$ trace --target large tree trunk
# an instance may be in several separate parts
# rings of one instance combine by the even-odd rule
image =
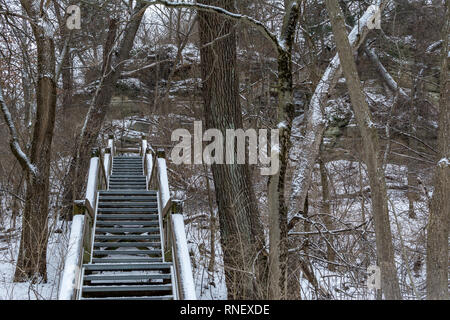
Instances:
[[[63,206],[65,209],[64,217],[71,218],[71,210],[73,201],[80,197],[88,169],[91,149],[95,146],[107,112],[109,108],[115,85],[120,75],[123,68],[123,61],[129,58],[136,34],[141,22],[145,9],[148,6],[140,0],[136,5],[132,16],[123,33],[123,37],[117,52],[117,58],[113,53],[112,55],[117,27],[116,21],[111,20],[109,33],[104,48],[104,52],[102,72],[102,78],[91,106],[86,117],[82,132],[74,150],[68,173],[64,181],[64,191]]]
[[[380,148],[378,135],[375,126],[372,121],[369,107],[366,101],[353,56],[353,52],[348,39],[342,12],[337,1],[338,0],[326,0],[326,4],[330,18],[337,48],[344,75],[346,79],[349,92],[356,119],[362,136],[364,156],[372,193],[372,209],[374,218],[377,255],[381,270],[381,283],[384,294],[387,299],[402,299],[394,260],[394,251],[391,232],[387,200],[387,192],[383,167],[382,165],[383,161]]]
[[[35,173],[28,171],[26,202],[22,222],[22,231],[20,249],[14,279],[16,281],[21,281],[31,278],[39,277],[46,282],[46,251],[48,235],[48,214],[49,180],[51,153],[51,147],[55,120],[56,98],[55,67],[55,49],[52,35],[46,27],[45,14],[37,12],[30,1],[22,0],[22,5],[30,18],[40,22],[31,26],[36,40],[37,53],[38,78],[36,91],[37,109],[31,149],[30,160],[36,169]]]
[[[229,299],[255,299],[264,297],[264,268],[263,256],[264,244],[263,231],[258,212],[257,204],[251,183],[248,165],[238,164],[212,164],[212,171],[214,180],[223,252],[226,282]],[[241,109],[239,98],[239,85],[236,68],[236,40],[233,22],[211,13],[198,12],[201,49],[201,66],[203,82],[204,113],[207,127],[219,129],[225,135],[226,129],[234,129],[243,128]],[[218,5],[228,10],[234,10],[234,0],[202,0],[203,4]]]
[[[440,94],[439,107],[438,151],[440,159],[435,170],[434,185],[434,190],[431,203],[430,214],[427,231],[427,299],[433,300],[440,299],[449,299],[448,284],[448,267],[449,249],[448,245],[450,206],[450,148],[449,144],[450,138],[450,116],[449,97],[450,85],[448,73],[448,38],[450,30],[450,1],[446,0],[446,15],[442,33],[443,41],[441,60]]]

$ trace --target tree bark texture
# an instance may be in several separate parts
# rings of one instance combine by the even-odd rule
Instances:
[[[214,180],[223,253],[226,282],[229,299],[256,299],[264,297],[265,268],[264,257],[264,238],[256,201],[251,182],[248,165],[238,164],[212,164],[212,171]],[[212,13],[198,11],[201,49],[201,67],[203,83],[204,112],[207,128],[214,128],[219,130],[225,135],[226,129],[237,129],[243,127],[241,109],[239,98],[239,84],[237,75],[236,52],[236,39],[233,22]],[[203,0],[203,4],[217,5],[233,12],[235,2],[231,0]]]
[[[450,86],[448,64],[448,38],[450,30],[450,1],[446,0],[446,15],[443,27],[443,45],[441,51],[441,65],[440,86],[438,144],[439,161],[435,169],[434,184],[434,190],[431,204],[429,220],[427,230],[427,299],[432,300],[449,300],[448,281],[449,251],[448,243],[450,215],[450,117],[449,96]]]

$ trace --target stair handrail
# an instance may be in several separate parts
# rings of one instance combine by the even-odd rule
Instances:
[[[172,252],[172,259],[174,263],[175,276],[177,284],[178,298],[181,300],[196,300],[195,284],[194,283],[193,274],[189,252],[187,242],[184,219],[182,212],[183,202],[178,200],[172,200],[172,211],[170,215],[168,215],[170,223],[170,237]]]
[[[83,263],[89,261],[91,253],[92,229],[97,203],[97,191],[103,187],[102,181],[106,181],[104,186],[107,188],[110,169],[111,155],[114,151],[114,142],[108,141],[108,148],[111,153],[106,151],[103,162],[101,152],[98,148],[92,150],[88,174],[88,178],[85,196],[83,200],[75,200],[73,207],[73,217],[70,234],[68,251],[65,262],[58,293],[58,300],[73,300],[78,298],[78,294],[80,290],[82,273],[81,271]]]
[[[60,283],[58,294],[58,300],[73,300],[77,298],[81,285],[81,271],[83,252],[83,244],[85,236],[85,227],[87,218],[86,215],[78,214],[73,217],[69,241],[68,250],[65,261],[63,272]]]
[[[149,188],[153,181],[158,191],[159,203],[159,219],[163,226],[163,242],[161,243],[164,261],[170,259],[173,261],[174,279],[176,286],[175,298],[182,300],[197,300],[196,295],[192,269],[187,243],[184,220],[182,212],[182,201],[171,200],[167,171],[167,167],[164,149],[160,148],[155,152],[149,147],[145,138],[143,137],[142,147],[147,146],[144,162]]]

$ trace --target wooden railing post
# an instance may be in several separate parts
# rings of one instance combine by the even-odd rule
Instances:
[[[141,145],[140,156],[144,157],[146,153],[147,147],[148,144],[146,135],[142,135],[142,140]]]
[[[111,152],[111,157],[114,157],[116,155],[115,148],[114,139],[114,135],[110,134],[112,135],[109,135],[108,144],[108,148],[110,148]]]
[[[149,149],[147,150],[148,154],[148,167],[150,170],[150,172],[148,172],[148,188],[149,190],[153,189],[157,189],[155,181],[155,175],[157,175],[156,164],[157,166],[157,157],[156,153],[152,152],[153,151]]]
[[[164,244],[166,261],[172,261],[173,257],[172,251],[174,238],[172,238],[173,234],[171,218],[172,214],[182,214],[183,210],[183,202],[179,200],[171,200],[171,205],[170,212],[167,213],[164,218],[163,233],[164,231]]]
[[[158,158],[164,158],[165,160],[165,152],[164,148],[158,148],[156,152]]]
[[[74,200],[73,213],[74,216],[79,215],[85,215],[85,220],[83,234],[83,241],[82,248],[83,248],[82,259],[83,263],[87,263],[90,261],[92,252],[91,253],[92,246],[91,239],[92,237],[93,219],[88,211],[88,209],[86,206],[85,201],[81,200]]]
[[[98,157],[99,159],[99,165],[100,169],[99,174],[98,185],[97,190],[102,190],[107,189],[107,185],[108,183],[106,170],[104,166],[104,162],[101,150],[100,148],[93,148],[92,151],[92,157]]]
[[[99,148],[95,147],[91,149],[91,158],[95,158],[95,157],[99,159],[99,166],[101,161],[100,156],[100,152]],[[96,190],[101,189],[102,185],[102,183],[101,170],[98,175]],[[91,205],[94,206],[94,204]]]
[[[92,211],[95,207],[96,203],[97,192],[99,183],[99,178],[100,174],[99,173],[100,161],[99,156],[98,149],[92,149],[92,156],[90,162],[89,172],[85,199],[90,203],[86,204]]]
[[[170,199],[170,193],[167,174],[167,168],[165,156],[165,152],[163,148],[158,148],[156,152],[156,157],[158,173],[158,179],[159,191],[161,207],[165,208],[167,204]]]
[[[109,147],[104,149],[104,160],[103,165],[104,163],[104,168],[106,175],[106,189],[108,189],[109,185],[109,178],[111,174],[112,170],[112,161],[111,150]]]

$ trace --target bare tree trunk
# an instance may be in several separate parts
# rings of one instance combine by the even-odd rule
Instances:
[[[324,224],[328,230],[333,230],[332,222],[330,214],[331,214],[330,207],[329,198],[329,194],[328,177],[326,167],[324,162],[319,158],[322,190],[322,212],[324,215]],[[335,262],[335,253],[332,247],[333,237],[329,235],[325,236],[327,242],[326,247],[327,245],[327,260],[329,261],[328,266],[329,271],[335,271],[336,269],[334,262]]]
[[[30,82],[29,75],[26,71],[27,70],[23,70],[22,83],[23,92],[24,98],[24,113],[25,111],[24,120],[24,127],[27,128],[31,129],[32,116],[32,106],[31,99],[32,87]],[[30,138],[31,134],[28,134],[28,139]],[[27,132],[31,132],[31,130],[30,131]]]
[[[407,179],[408,189],[407,193],[409,206],[408,214],[410,218],[415,219],[416,217],[414,206],[415,201],[417,201],[417,170],[416,161],[412,158],[407,161]],[[417,110],[415,102],[412,102],[408,128],[409,133],[408,142],[408,147],[412,150],[416,149],[417,143],[413,136],[416,136],[417,114]]]
[[[264,245],[263,231],[258,212],[257,204],[251,183],[248,165],[230,164],[213,164],[212,169],[214,180],[221,236],[226,281],[229,299],[255,299],[263,297],[265,278],[263,255]],[[204,111],[207,127],[218,129],[225,135],[226,129],[232,129],[243,128],[241,108],[239,98],[239,85],[236,69],[236,39],[234,29],[234,22],[211,13],[198,12],[201,49],[201,66],[203,82]],[[228,10],[234,10],[234,0],[203,0],[203,4],[219,5]]]
[[[289,154],[292,123],[294,116],[293,91],[292,64],[292,47],[299,15],[300,8],[297,1],[287,0],[285,4],[286,11],[280,38],[284,41],[284,51],[278,51],[278,126],[280,139],[279,154],[279,159],[280,167],[277,173],[269,177],[268,191],[269,213],[269,239],[270,243],[269,260],[269,298],[276,299],[286,298],[287,294],[287,276],[286,276],[288,260],[288,212],[285,197],[285,180]]]
[[[24,127],[28,129],[27,143],[30,141],[31,137],[32,121],[33,123],[32,116],[33,111],[32,96],[33,90],[31,80],[31,75],[29,71],[29,66],[30,62],[31,62],[27,53],[30,50],[28,42],[29,41],[26,35],[30,33],[30,29],[27,22],[24,18],[22,21],[22,29],[23,33],[20,34],[20,38],[22,49],[22,60],[23,64],[22,75],[22,85],[24,104]],[[25,16],[27,14],[22,7],[22,11]]]
[[[70,106],[72,101],[73,77],[72,71],[71,67],[72,63],[70,51],[71,39],[72,34],[67,30],[64,19],[64,15],[61,14],[61,6],[54,2],[53,5],[55,13],[60,29],[59,33],[61,38],[63,41],[59,46],[59,50],[62,55],[61,67],[62,83],[62,109],[64,114]]]
[[[370,110],[366,101],[353,56],[353,52],[348,39],[342,12],[337,1],[338,0],[326,0],[327,9],[329,13],[336,44],[351,100],[355,115],[362,137],[365,160],[367,167],[368,175],[371,187],[372,203],[372,209],[374,218],[377,252],[378,259],[381,270],[381,283],[384,294],[387,299],[402,299],[394,259],[394,250],[392,242],[392,237],[390,225],[387,198],[387,192],[383,167],[383,160],[380,150],[379,139],[376,128],[371,119]]]
[[[72,103],[72,93],[73,81],[71,67],[71,56],[69,51],[63,58],[64,59],[62,63],[62,73],[61,71],[63,86],[63,90],[62,107],[63,111],[65,111],[70,108],[70,107]]]
[[[20,175],[20,179],[19,181],[14,189],[15,195],[17,195],[13,198],[12,211],[12,228],[14,229],[16,228],[16,224],[17,216],[19,216],[20,210],[20,204],[19,200],[21,200],[16,196],[19,196],[21,193],[24,177],[24,175],[22,174]]]
[[[48,234],[48,227],[49,177],[50,171],[51,149],[55,119],[56,99],[55,66],[55,48],[52,36],[45,26],[48,22],[44,12],[36,12],[30,0],[21,0],[22,5],[30,18],[41,23],[31,24],[36,41],[37,52],[38,78],[36,92],[37,110],[31,148],[30,161],[35,168],[35,172],[30,172],[28,168],[24,166],[28,175],[25,207],[22,222],[22,230],[19,254],[15,272],[14,281],[21,281],[40,278],[45,282],[47,278],[46,271],[46,258]]]
[[[212,273],[213,274],[214,273],[215,265],[216,251],[215,253],[215,246],[216,238],[215,240],[216,232],[216,219],[214,210],[210,184],[209,177],[209,171],[206,165],[204,165],[204,168],[206,184],[208,197],[208,202],[210,213],[210,258],[208,266],[208,271]]]
[[[448,73],[448,38],[450,30],[450,1],[446,0],[446,15],[442,33],[443,39],[443,44],[441,54],[440,96],[439,105],[439,121],[438,144],[438,151],[440,159],[435,170],[434,185],[434,190],[431,203],[430,214],[427,231],[427,299],[431,300],[444,299],[449,299],[448,284],[448,268],[449,250],[448,246],[450,206],[450,149],[449,145],[450,137],[450,116],[449,99],[450,83]]]

